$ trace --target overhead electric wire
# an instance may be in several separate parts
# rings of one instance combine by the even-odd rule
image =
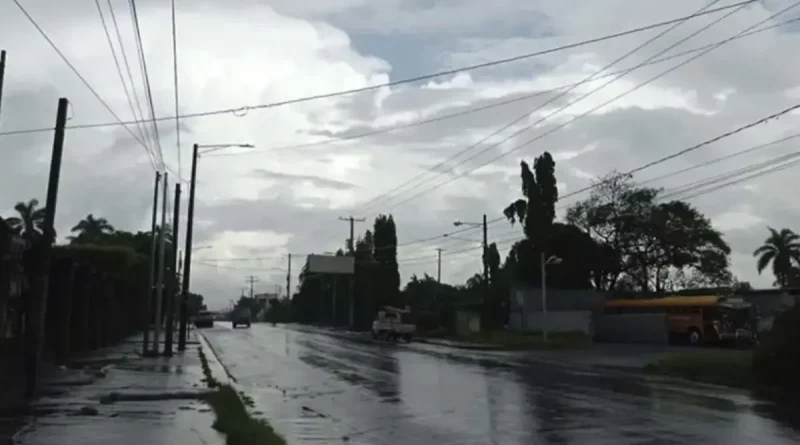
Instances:
[[[144,122],[145,116],[143,112],[136,85],[132,72],[125,47],[124,41],[122,37],[119,25],[113,5],[112,0],[107,0],[108,7],[122,56],[124,66],[130,85],[131,91],[138,113],[134,118],[141,120],[138,124],[142,125],[142,127],[146,140],[153,144],[154,140],[153,136],[146,122]],[[153,145],[150,145],[150,150],[152,150]]]
[[[18,0],[12,0],[29,21],[57,54],[86,87],[104,107],[118,122],[111,125],[122,125],[125,130],[148,152],[148,157],[150,153],[146,145],[114,111],[110,106],[91,85],[57,46],[43,29],[22,5]]]
[[[132,115],[134,119],[138,119],[140,117],[135,113],[134,103],[123,74],[122,68],[120,64],[106,20],[100,4],[100,0],[95,0],[96,7],[109,47],[115,66],[117,72]],[[141,123],[137,123],[136,126],[139,132],[140,137],[143,142],[147,140]],[[155,159],[151,151],[150,152],[150,147],[146,147],[153,167],[156,170]]]
[[[150,82],[139,22],[135,0],[128,0],[134,33],[144,86],[145,91],[146,105],[148,107],[153,129],[155,144],[161,163],[162,170],[166,171],[166,165],[163,154],[157,120],[155,118],[155,111]]]
[[[445,185],[467,175],[508,155],[559,130],[621,98],[639,89],[718,48],[733,39],[729,38],[720,42],[688,59],[666,70],[596,106],[535,137],[524,142],[507,151],[503,152],[486,162],[482,163],[459,174],[455,174],[444,181],[393,204],[388,209],[394,208],[424,194],[440,188]],[[737,34],[741,35],[785,12],[800,5],[799,1]],[[500,144],[496,144],[486,148],[451,167],[451,171]],[[602,88],[611,82],[607,82],[599,87],[593,89],[566,105],[563,109],[579,101]],[[691,35],[694,35],[716,23],[722,19],[718,19]],[[723,19],[731,14],[727,14]]]
[[[444,167],[438,174],[453,172],[455,168],[474,158],[477,154],[481,154],[492,148],[496,147],[535,126],[584,98],[584,95],[578,100],[572,102],[519,129],[499,142],[493,144],[474,155],[449,167],[446,165],[451,161],[481,145],[497,135],[525,120],[548,105],[565,96],[580,86],[594,80],[605,71],[634,54],[648,45],[686,22],[682,21],[676,23],[635,47],[578,82],[563,90],[532,109],[526,111],[508,123],[498,128],[482,138],[397,186],[370,199],[359,206],[361,214],[378,203],[385,205],[387,200],[392,201],[407,192],[430,182],[436,178],[437,170]],[[632,68],[637,69],[647,62],[668,51],[692,36],[691,35]],[[434,173],[431,177],[402,191],[407,186],[424,177],[430,173]],[[699,13],[709,8],[721,0],[714,0],[695,13]],[[630,72],[630,71],[614,78],[594,91],[600,89]],[[735,9],[723,18],[739,10]],[[718,19],[712,25],[717,22],[722,19]],[[396,191],[397,195],[392,196]]]
[[[692,14],[614,33],[559,46],[506,58],[403,79],[358,88],[296,98],[270,103],[182,114],[180,118],[185,119],[235,113],[251,110],[273,108],[323,99],[349,95],[389,87],[417,82],[455,74],[509,63],[581,47],[651,30],[666,26],[692,18],[708,15],[755,2],[757,0],[748,0],[704,11],[698,14]],[[98,123],[79,126],[79,128],[94,128],[118,125],[120,123]],[[160,121],[173,120],[175,116],[166,116],[162,117],[154,117],[151,121]],[[32,130],[23,130],[28,132],[47,131],[52,131],[52,128]],[[133,11],[135,9],[134,0],[129,0]]]
[[[179,89],[177,39],[176,16],[176,9],[175,0],[171,0],[171,16],[173,63],[174,100],[175,112],[176,140],[177,161],[178,165],[178,178],[183,179],[182,173],[181,150],[181,135],[179,111]]]
[[[291,150],[331,145],[358,140],[389,133],[457,118],[521,102],[558,91],[583,82],[577,81],[550,88],[531,92],[518,97],[504,98],[488,104],[475,107],[470,107],[460,111],[418,120],[345,136],[333,137],[318,141],[278,146],[258,148],[246,151],[214,154],[208,157],[219,157],[242,156],[267,152]],[[646,63],[642,67],[655,65],[704,50],[714,45],[716,42],[683,51],[667,56],[661,57]],[[736,40],[751,36],[800,21],[800,17],[795,17],[736,37]],[[598,77],[594,80],[599,80],[636,70],[641,67],[636,66],[610,72]],[[0,136],[5,134],[0,132]]]

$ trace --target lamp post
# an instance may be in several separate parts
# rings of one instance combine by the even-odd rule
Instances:
[[[487,253],[488,255],[488,241],[487,237],[488,233],[487,220],[486,214],[483,215],[482,223],[466,222],[458,220],[454,221],[454,226],[458,227],[464,225],[475,227],[482,227],[483,231],[483,253],[482,257],[483,267],[483,271],[485,286],[485,295],[483,300],[484,312],[484,319],[482,320],[481,327],[484,331],[488,330],[489,326],[493,317],[492,313],[490,311],[490,293],[489,275]]]
[[[546,266],[553,264],[561,264],[562,258],[552,255],[546,259],[543,250],[540,254],[541,272],[541,284],[542,322],[542,327],[543,339],[546,343],[548,340],[548,329],[546,320],[547,318],[547,307],[546,284]]]
[[[254,146],[250,144],[218,144],[206,145],[194,144],[191,170],[190,193],[188,206],[187,219],[185,256],[183,266],[183,277],[180,313],[180,325],[178,349],[182,351],[186,349],[186,343],[188,311],[188,301],[191,265],[191,256],[193,248],[192,243],[196,184],[197,163],[200,155],[199,151],[201,147],[208,149],[204,153],[230,147],[253,148]]]

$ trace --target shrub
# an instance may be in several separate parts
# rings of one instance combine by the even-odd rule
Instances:
[[[795,305],[793,308],[779,315],[775,319],[772,330],[762,336],[760,345],[756,348],[753,359],[753,372],[757,382],[763,385],[780,388],[785,394],[800,395],[800,305]]]

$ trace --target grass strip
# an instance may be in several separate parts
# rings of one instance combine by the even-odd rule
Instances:
[[[212,426],[213,428],[226,436],[226,445],[286,445],[285,440],[273,430],[266,421],[252,417],[246,408],[254,405],[252,398],[244,394],[237,394],[236,390],[230,385],[221,383],[214,378],[209,365],[208,360],[202,348],[198,348],[200,360],[204,375],[204,382],[214,391],[204,397],[205,402],[210,405],[215,414],[216,419]]]
[[[663,375],[682,378],[693,381],[747,389],[752,389],[754,385],[752,366],[752,351],[698,351],[696,352],[688,352],[674,353],[645,366],[644,371],[649,374]]]

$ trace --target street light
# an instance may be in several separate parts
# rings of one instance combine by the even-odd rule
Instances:
[[[196,182],[197,164],[200,153],[199,152],[200,148],[208,148],[204,153],[220,149],[232,147],[253,148],[254,146],[250,144],[214,144],[206,145],[194,144],[193,149],[190,184],[190,192],[187,216],[187,224],[184,254],[185,256],[183,267],[183,280],[180,313],[180,324],[178,350],[183,351],[186,347],[189,287],[191,267],[191,257],[193,249],[192,243]]]
[[[545,260],[545,254],[542,250],[540,254],[541,272],[541,287],[542,319],[542,327],[543,339],[546,343],[548,339],[548,332],[546,319],[547,317],[547,308],[546,285],[546,266],[556,264],[561,264],[563,260],[559,257],[552,255]]]

